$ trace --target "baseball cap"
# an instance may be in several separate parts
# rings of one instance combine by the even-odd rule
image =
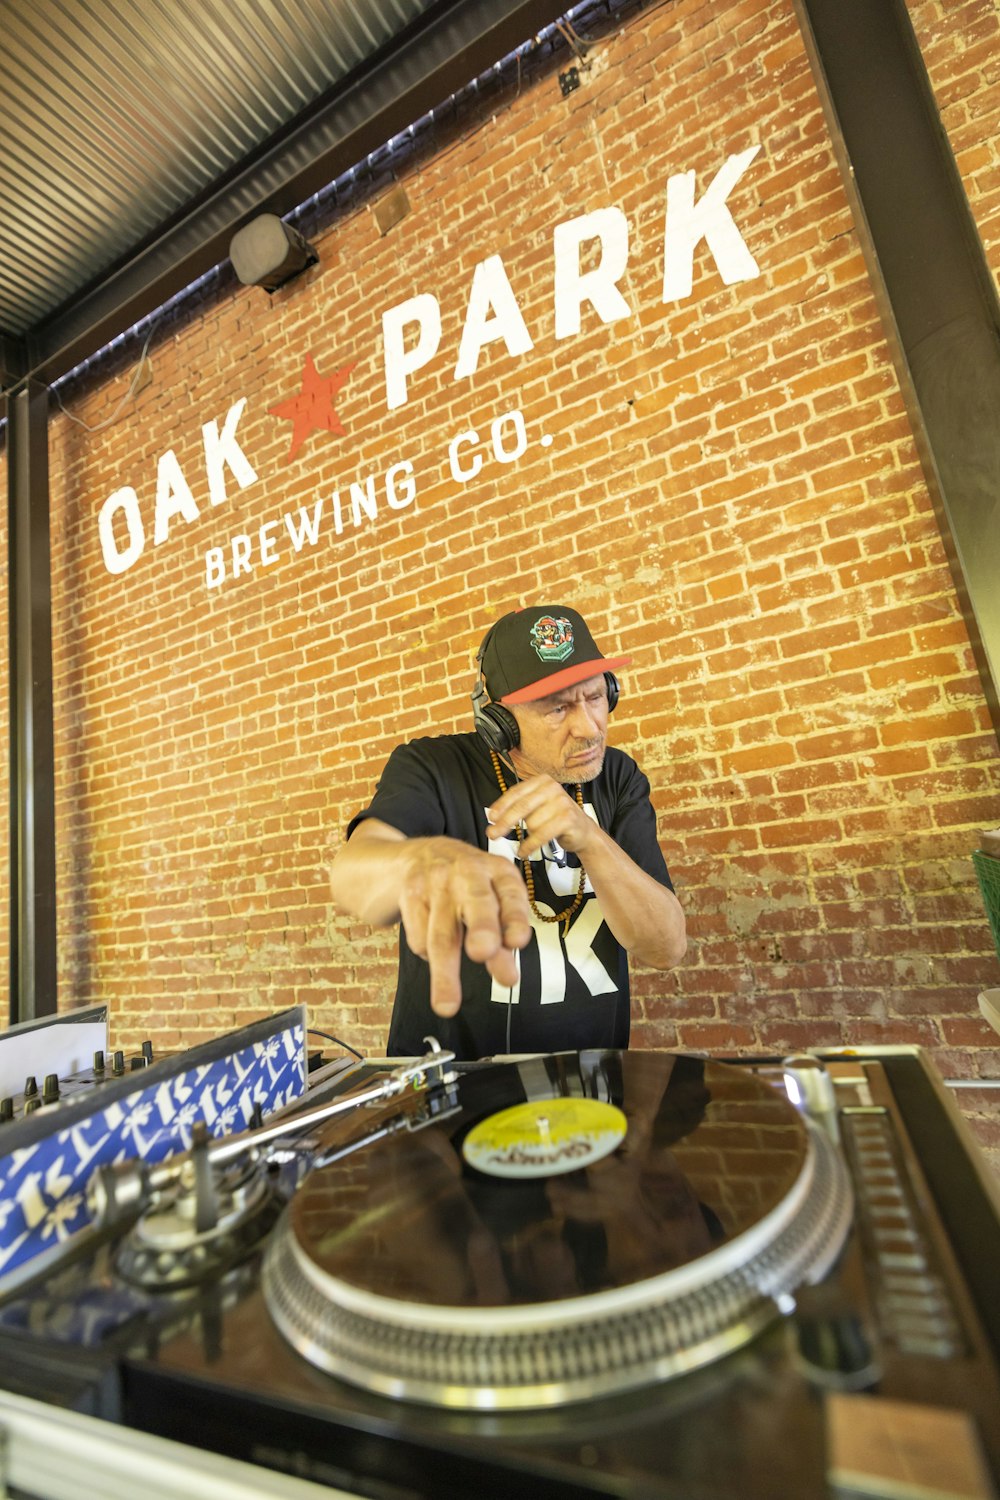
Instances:
[[[629,665],[630,657],[605,658],[598,648],[586,623],[578,612],[565,606],[546,605],[526,607],[501,617],[489,633],[481,651],[482,673],[492,700],[513,703],[529,702],[549,695],[587,679]]]

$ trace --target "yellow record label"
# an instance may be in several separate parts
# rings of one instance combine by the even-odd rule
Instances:
[[[491,1175],[510,1178],[532,1178],[571,1172],[588,1166],[610,1154],[624,1139],[628,1123],[622,1111],[610,1104],[590,1099],[562,1097],[517,1105],[485,1118],[470,1131],[462,1147],[464,1158],[472,1167]]]

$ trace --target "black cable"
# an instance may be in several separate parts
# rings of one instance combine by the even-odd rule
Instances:
[[[354,1048],[337,1037],[314,1028],[307,1028],[307,1034],[321,1037],[338,1045],[351,1053],[361,1061],[365,1061],[364,1056]]]

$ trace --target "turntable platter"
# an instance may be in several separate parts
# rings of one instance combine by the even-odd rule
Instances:
[[[703,1364],[746,1341],[773,1319],[796,1286],[826,1274],[848,1230],[851,1208],[847,1174],[834,1147],[773,1087],[742,1068],[669,1054],[604,1052],[550,1056],[474,1070],[459,1078],[448,1107],[418,1128],[398,1130],[314,1169],[290,1204],[264,1260],[264,1293],[276,1324],[299,1352],[319,1367],[381,1393],[448,1406],[491,1408],[559,1404],[634,1386]],[[356,1120],[332,1130],[323,1144],[327,1157],[337,1154],[361,1128]]]

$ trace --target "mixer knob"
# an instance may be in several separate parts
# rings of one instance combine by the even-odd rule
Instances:
[[[57,1102],[60,1096],[59,1079],[57,1074],[53,1073],[45,1076],[42,1095],[43,1104],[47,1104]]]

